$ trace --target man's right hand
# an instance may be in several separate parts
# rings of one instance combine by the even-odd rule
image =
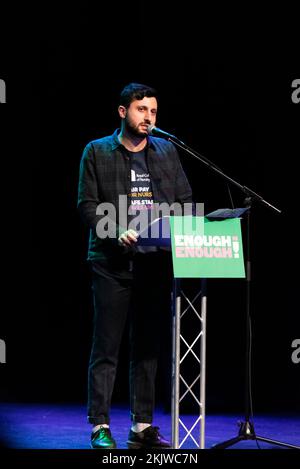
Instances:
[[[138,234],[135,230],[131,229],[128,230],[122,233],[118,239],[118,242],[120,246],[125,246],[129,247],[133,245],[137,242]]]

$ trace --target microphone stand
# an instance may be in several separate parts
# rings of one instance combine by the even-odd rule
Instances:
[[[250,420],[250,402],[251,391],[250,387],[251,377],[251,369],[250,365],[251,353],[251,316],[250,305],[251,283],[251,269],[250,246],[250,215],[253,202],[258,202],[275,212],[280,214],[281,210],[276,207],[265,200],[257,193],[233,179],[226,174],[212,162],[186,145],[186,144],[175,137],[167,134],[167,139],[177,147],[183,150],[200,161],[228,182],[239,188],[246,196],[244,203],[248,207],[246,221],[247,244],[246,255],[246,307],[246,337],[245,386],[245,420],[239,423],[240,428],[237,436],[212,446],[213,449],[225,449],[243,440],[253,440],[265,442],[271,444],[299,450],[300,446],[294,445],[260,436],[255,433],[254,425]]]

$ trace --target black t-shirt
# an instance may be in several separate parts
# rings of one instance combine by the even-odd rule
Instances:
[[[135,217],[136,222],[132,228],[139,232],[143,231],[155,218],[155,213],[151,179],[147,165],[145,150],[137,152],[127,152],[130,156],[131,166],[131,191],[129,195],[131,202],[129,208],[129,214],[131,219]],[[137,252],[154,252],[158,250],[156,247],[137,246],[136,248]]]

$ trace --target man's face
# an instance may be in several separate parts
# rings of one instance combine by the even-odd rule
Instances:
[[[148,134],[147,129],[150,124],[154,125],[156,121],[157,109],[157,101],[155,97],[145,97],[141,100],[132,101],[127,109],[123,106],[119,106],[119,113],[121,118],[124,119],[125,129],[131,134],[138,137],[144,137]]]

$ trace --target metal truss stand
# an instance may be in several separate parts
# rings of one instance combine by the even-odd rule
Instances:
[[[189,437],[194,443],[196,448],[205,449],[205,381],[206,349],[206,312],[207,306],[206,283],[206,279],[201,279],[201,289],[192,300],[187,297],[181,287],[181,279],[174,279],[173,294],[173,331],[172,354],[172,397],[171,404],[172,426],[172,446],[175,450],[181,447]],[[195,419],[189,429],[184,422],[181,413],[181,408],[183,401],[187,396],[191,397],[198,411]],[[191,310],[196,315],[194,319],[199,327],[194,328],[196,335],[192,340],[188,339],[183,336],[181,324],[184,316],[186,320],[189,320],[187,310]],[[185,363],[189,357],[196,361],[196,378],[192,378],[191,383],[189,377],[185,377]],[[195,304],[200,295],[201,297],[201,309],[200,313],[195,309]],[[182,312],[181,310],[182,304],[185,299],[187,306]]]

